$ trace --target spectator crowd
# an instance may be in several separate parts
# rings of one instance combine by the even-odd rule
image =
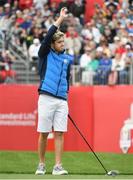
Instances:
[[[67,7],[68,11],[68,16],[59,29],[65,33],[65,42],[66,52],[74,56],[74,66],[79,66],[80,70],[79,72],[81,79],[80,83],[87,85],[99,84],[102,85],[129,84],[130,80],[133,75],[133,2],[130,0],[104,0],[103,5],[97,4],[94,5],[94,15],[87,22],[85,18],[86,6],[86,0],[63,0],[58,3],[48,0],[37,0],[29,1],[30,4],[26,6],[21,5],[20,0],[6,0],[4,1],[0,1],[0,33],[3,33],[6,41],[4,49],[0,51],[0,82],[4,82],[7,78],[17,78],[16,73],[11,68],[12,63],[15,63],[15,58],[12,57],[8,49],[9,42],[21,48],[23,53],[28,57],[30,65],[30,70],[37,71],[38,51],[40,44],[49,28],[53,24],[54,20],[58,17],[60,9],[63,7]],[[6,59],[6,54],[10,54],[10,61]]]

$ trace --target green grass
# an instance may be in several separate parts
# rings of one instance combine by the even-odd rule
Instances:
[[[106,180],[112,179],[116,180],[117,179],[133,179],[133,176],[131,175],[120,175],[116,177],[110,177],[103,175],[74,175],[60,176],[56,176],[48,175],[38,176],[31,174],[1,174],[0,177],[0,179],[46,179],[44,180],[49,179],[76,179],[74,180],[79,179],[108,179]]]
[[[52,176],[51,173],[54,163],[54,153],[49,151],[46,155],[46,160],[47,174],[44,176],[35,176],[34,173],[36,169],[38,162],[38,158],[37,153],[33,152],[16,152],[12,151],[12,152],[3,151],[1,152],[0,153],[0,179],[45,179],[58,179],[112,179],[112,177],[105,176],[105,172],[104,170],[99,163],[92,153],[86,152],[65,152],[63,155],[63,166],[68,170],[69,174],[69,176],[59,176],[61,177]],[[117,178],[118,179],[133,179],[133,155],[131,154],[123,154],[101,153],[97,153],[98,156],[108,171],[113,170],[117,170],[121,173],[120,174]]]

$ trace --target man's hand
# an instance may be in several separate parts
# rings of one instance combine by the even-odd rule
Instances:
[[[68,11],[66,7],[63,7],[60,12],[60,16],[64,18],[65,18],[69,15],[67,13]]]
[[[60,26],[63,21],[68,15],[67,13],[68,11],[66,7],[63,7],[60,12],[60,14],[59,18],[55,21],[54,25],[58,27]]]

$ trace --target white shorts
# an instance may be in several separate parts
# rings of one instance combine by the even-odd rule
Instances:
[[[41,94],[40,96],[39,94],[38,107],[38,124],[37,131],[40,132],[44,132],[44,133],[48,132],[52,132],[52,127],[54,131],[64,132],[67,131],[68,112],[68,106],[67,101],[50,96],[49,95]]]

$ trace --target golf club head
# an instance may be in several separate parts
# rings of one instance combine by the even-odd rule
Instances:
[[[119,171],[115,170],[113,170],[109,171],[106,175],[111,176],[115,176],[119,175]]]

